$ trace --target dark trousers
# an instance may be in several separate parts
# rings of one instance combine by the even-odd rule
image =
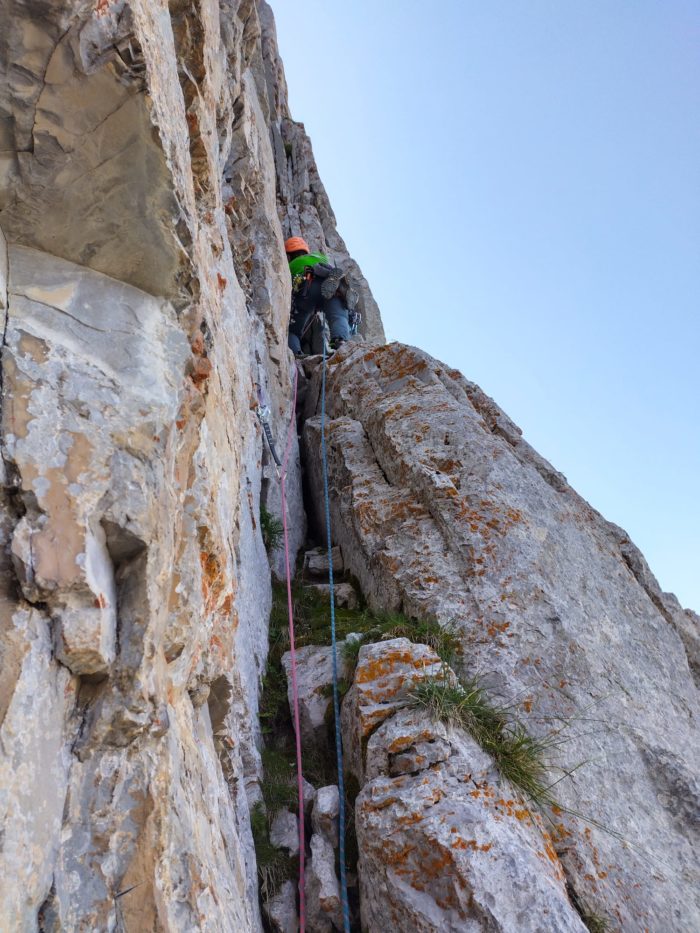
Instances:
[[[301,352],[301,337],[311,317],[317,309],[321,309],[325,315],[330,329],[331,339],[348,339],[350,335],[348,316],[348,311],[339,298],[323,299],[321,292],[321,281],[317,279],[312,279],[295,298],[289,327],[288,344],[295,354]]]

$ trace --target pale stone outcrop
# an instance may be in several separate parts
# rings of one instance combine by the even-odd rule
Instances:
[[[307,915],[306,929],[311,933],[330,933],[334,930],[343,930],[340,888],[335,871],[335,853],[331,844],[323,834],[313,834],[310,843],[311,858],[307,866],[305,891]]]
[[[466,734],[433,722],[425,711],[402,709],[383,721],[366,742],[367,780],[355,802],[362,922],[366,930],[399,929],[457,933],[464,930],[523,931],[555,930],[582,933],[586,929],[567,894],[564,873],[543,822],[499,776],[489,756]],[[389,663],[396,647],[390,642],[377,646],[372,660],[367,656],[359,660],[356,677],[366,681],[372,676],[383,653]],[[424,646],[411,645],[418,662]]]
[[[265,912],[274,933],[296,933],[299,929],[299,923],[296,904],[296,889],[293,881],[286,881],[275,895],[265,904]]]
[[[309,747],[324,748],[329,740],[328,714],[332,704],[333,660],[332,647],[327,645],[310,645],[296,649],[296,677],[299,702],[299,717],[302,742]],[[293,709],[294,701],[292,678],[291,653],[287,651],[282,658],[282,663],[287,679],[287,689],[290,709]],[[339,679],[347,675],[348,667],[343,652],[343,641],[337,644],[337,661]]]
[[[299,853],[299,830],[297,817],[288,810],[284,808],[274,817],[270,831],[270,841],[274,847],[286,849],[288,853],[293,856]]]
[[[339,794],[339,789],[337,785],[330,785],[318,789],[314,803],[312,813],[312,825],[314,833],[323,835],[335,850],[338,846],[338,820],[340,799]]]
[[[346,583],[334,583],[334,602],[336,607],[354,610],[359,608],[359,600],[358,595],[352,584]],[[330,603],[330,584],[320,583],[309,584],[309,588],[322,595]]]
[[[327,577],[330,571],[330,564],[326,547],[318,547],[308,551],[304,554],[303,571],[313,577]],[[341,551],[338,547],[331,548],[331,557],[333,573],[337,575],[343,572],[343,563]]]
[[[353,683],[344,699],[341,711],[342,730],[344,738],[346,767],[359,780],[360,784],[364,783],[364,761],[363,750],[367,739],[382,721],[408,704],[410,695],[415,686],[425,679],[441,677],[443,664],[433,649],[423,645],[415,645],[405,638],[398,638],[385,642],[361,646]]]
[[[500,931],[530,930],[584,931],[585,927],[567,895],[564,873],[541,818],[499,776],[490,757],[465,732],[432,721],[427,712],[396,703],[381,720],[368,721],[360,703],[350,702],[344,710],[344,739],[355,760],[363,758],[355,815],[359,852],[360,899],[363,930],[387,929],[437,931],[487,930]],[[362,648],[353,681],[368,695],[402,697],[408,700],[417,682],[414,672],[421,669],[432,652],[424,646],[397,639]],[[454,675],[445,668],[428,676],[454,684]]]
[[[622,530],[608,523],[571,489],[564,478],[523,440],[519,430],[478,387],[417,349],[395,344],[373,348],[348,348],[334,356],[328,366],[328,442],[333,532],[349,571],[358,580],[371,606],[457,626],[467,672],[481,673],[493,696],[515,705],[531,732],[540,736],[563,724],[560,745],[552,752],[551,773],[564,811],[553,814],[553,841],[574,897],[624,930],[691,929],[700,923],[698,845],[698,694],[691,667],[697,638],[696,617],[660,590],[643,559]],[[305,448],[312,489],[321,489],[318,417],[305,422]],[[318,393],[318,370],[306,399],[311,408]]]

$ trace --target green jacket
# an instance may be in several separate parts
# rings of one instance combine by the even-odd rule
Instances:
[[[324,254],[316,253],[311,253],[294,258],[289,264],[293,284],[296,289],[303,279],[305,269],[318,263],[329,263],[329,259]]]

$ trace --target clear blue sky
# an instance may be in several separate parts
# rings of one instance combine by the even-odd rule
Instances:
[[[302,4],[273,0],[294,117],[305,122],[342,234],[367,276],[379,303],[388,338],[418,345],[480,384],[522,428],[525,436],[606,517],[624,527],[644,553],[664,589],[675,592],[685,605],[700,611],[700,119],[700,2],[687,0],[447,0],[435,5],[413,0],[307,0]]]

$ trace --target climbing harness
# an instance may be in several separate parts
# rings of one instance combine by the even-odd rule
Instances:
[[[286,482],[287,468],[296,425],[296,410],[298,379],[298,371],[295,364],[292,413],[281,470],[281,503],[283,526],[289,626],[291,669],[291,680],[293,700],[293,714],[296,743],[298,797],[299,863],[299,917],[301,933],[305,931],[305,855],[304,804],[301,741],[294,626],[287,516],[286,493]]]
[[[359,288],[348,272],[328,262],[318,261],[320,257],[314,253],[314,263],[296,271],[292,276],[292,303],[290,329],[298,320],[297,315],[302,315],[306,318],[298,338],[301,346],[308,345],[311,355],[319,354],[323,351],[322,342],[326,342],[325,351],[327,355],[331,347],[329,326],[324,311],[324,304],[337,296],[347,312],[350,337],[358,333],[362,315],[357,308],[360,297]],[[302,302],[309,304],[313,301],[317,306],[311,311],[302,310]],[[317,283],[320,294],[312,293],[313,283]]]
[[[338,681],[337,644],[336,637],[331,525],[330,514],[327,454],[325,437],[326,421],[326,368],[327,354],[324,340],[322,366],[321,409],[321,445],[325,515],[329,572],[330,617],[331,627],[333,689],[333,699],[339,796],[339,846],[340,880],[344,933],[350,933],[350,920],[346,873],[345,842],[345,795]]]
[[[264,403],[262,388],[258,383],[257,387],[258,405],[255,411],[262,428],[272,457],[278,469],[283,464],[277,453],[271,428],[269,422],[271,412],[269,406]],[[277,471],[279,477],[279,469]]]

